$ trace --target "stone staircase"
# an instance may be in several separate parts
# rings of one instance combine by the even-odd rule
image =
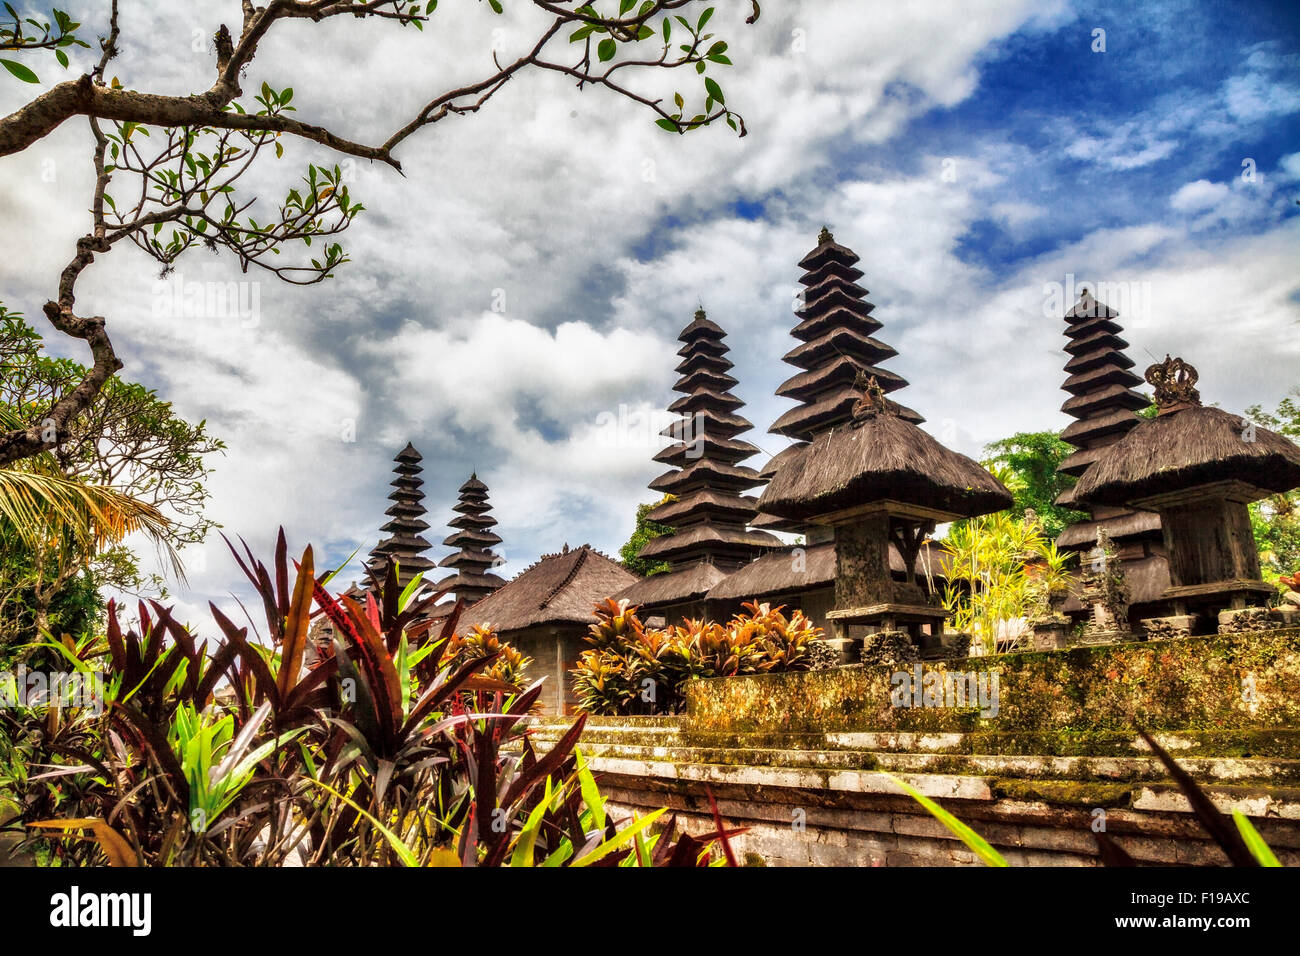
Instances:
[[[949,864],[975,862],[974,856],[882,771],[896,775],[971,825],[1013,862],[1025,864],[1096,864],[1098,851],[1092,832],[1099,824],[1137,859],[1154,864],[1218,864],[1225,861],[1192,816],[1189,805],[1164,768],[1135,734],[1089,734],[1077,740],[1058,734],[1010,734],[939,732],[711,733],[691,729],[684,718],[589,718],[579,745],[614,803],[635,812],[666,806],[693,832],[713,829],[707,795],[712,792],[729,824],[751,827],[741,839],[751,863],[867,865]],[[1185,733],[1157,735],[1157,739],[1203,787],[1223,813],[1237,809],[1248,815],[1284,862],[1300,864],[1300,758],[1300,732],[1279,730],[1263,734]],[[529,730],[539,751],[549,750],[571,725],[572,718],[541,718]]]

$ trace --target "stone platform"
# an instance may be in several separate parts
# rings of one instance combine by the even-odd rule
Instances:
[[[640,811],[666,806],[694,833],[712,829],[706,793],[712,790],[729,825],[749,827],[736,846],[751,865],[961,865],[978,863],[973,854],[881,771],[899,776],[973,827],[1015,865],[1098,865],[1094,828],[1102,820],[1108,834],[1143,864],[1222,865],[1227,862],[1196,821],[1187,802],[1134,731],[1144,725],[1205,788],[1220,810],[1245,812],[1285,865],[1300,865],[1300,629],[1259,634],[1195,638],[924,663],[926,671],[998,670],[998,715],[984,718],[975,708],[892,708],[890,668],[849,667],[819,672],[696,681],[688,687],[688,714],[677,718],[590,718],[581,743],[615,805]],[[569,719],[542,720],[531,731],[542,750],[559,738]]]

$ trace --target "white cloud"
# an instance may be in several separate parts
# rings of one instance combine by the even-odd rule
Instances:
[[[1162,222],[1163,206],[1124,228],[1061,224],[1045,252],[1001,270],[973,264],[960,246],[975,221],[993,219],[1011,232],[1053,229],[1056,200],[1022,181],[1038,154],[1016,143],[977,141],[952,158],[917,140],[905,175],[869,169],[877,144],[894,146],[913,120],[971,97],[983,62],[1013,32],[1049,29],[1072,16],[1065,3],[895,4],[865,9],[853,0],[768,4],[753,30],[730,8],[716,15],[737,67],[719,74],[730,103],[744,111],[751,134],[740,140],[723,128],[675,138],[599,90],[576,91],[563,77],[519,77],[473,117],[453,117],[400,148],[405,173],[343,161],[366,210],[343,240],[354,260],[325,285],[300,290],[238,273],[232,261],[191,252],[180,269],[196,282],[261,281],[259,323],[172,322],[154,315],[156,264],[133,252],[105,255],[85,274],[81,301],[108,319],[128,368],[231,445],[214,464],[212,515],[264,553],[278,524],[338,560],[379,533],[393,453],[410,439],[424,452],[430,540],[439,540],[457,488],[472,467],[489,483],[511,573],[565,541],[617,548],[660,467],[651,460],[674,378],[676,335],[700,301],[727,331],[754,442],[772,452],[783,444],[764,431],[788,404],[772,393],[785,376],[798,260],[824,222],[860,255],[885,340],[901,351],[887,366],[913,382],[904,397],[946,441],[968,453],[1011,431],[1060,425],[1061,327],[1043,315],[1043,285],[1067,274],[1153,283],[1153,318],[1132,325],[1133,344],[1161,352],[1180,340],[1199,351],[1230,314],[1239,362],[1260,366],[1246,383],[1223,391],[1225,407],[1263,398],[1245,388],[1284,390],[1295,354],[1281,337],[1297,314],[1289,284],[1298,240],[1290,226],[1248,240],[1204,239],[1202,218],[1269,225],[1282,214],[1268,174],[1255,194],[1209,180],[1182,185],[1168,207],[1190,218],[1177,229]],[[424,34],[373,23],[292,24],[251,64],[245,87],[294,85],[300,119],[329,123],[356,140],[376,140],[438,89],[486,66],[490,30],[503,22],[470,5],[443,4]],[[0,217],[40,228],[0,230],[3,301],[37,316],[84,225],[89,178],[85,124],[69,124],[28,152],[0,160]],[[1261,115],[1254,76],[1276,64],[1253,59],[1209,101],[1163,102],[1153,115],[1062,124],[1072,156],[1119,170],[1152,165],[1191,135],[1224,135]],[[172,18],[126,8],[127,50],[113,66],[125,82],[176,93],[205,88],[213,59],[205,39],[235,7],[209,1]],[[200,620],[202,601],[245,589],[220,539],[213,539],[181,605]],[[281,194],[308,160],[340,159],[293,142],[255,181],[265,198]],[[1203,381],[1221,383],[1237,369],[1223,349],[1203,363]],[[740,199],[764,203],[756,221],[727,212]],[[0,112],[28,91],[0,82]],[[941,178],[943,158],[957,159],[955,182]],[[692,93],[698,80],[673,76],[671,85]],[[1280,164],[1289,177],[1300,178],[1295,154]],[[356,442],[344,441],[347,420],[356,420]],[[525,34],[511,27],[507,50]]]

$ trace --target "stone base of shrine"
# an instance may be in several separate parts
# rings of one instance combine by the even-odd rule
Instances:
[[[1067,646],[1078,647],[1099,646],[1103,645],[1130,642],[1136,638],[1129,630],[1085,630],[1082,634],[1070,636]]]
[[[1196,615],[1173,615],[1143,619],[1141,623],[1148,640],[1155,640],[1185,638],[1192,636],[1200,627],[1200,617]]]
[[[1243,608],[1224,610],[1218,614],[1218,633],[1227,634],[1266,631],[1278,626],[1271,617],[1268,609],[1264,607],[1245,607]]]

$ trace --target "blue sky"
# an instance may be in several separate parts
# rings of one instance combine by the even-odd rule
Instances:
[[[1236,411],[1255,401],[1271,406],[1300,381],[1300,16],[1291,4],[999,2],[887,5],[848,0],[790,0],[745,28],[749,4],[721,4],[715,22],[737,66],[719,79],[751,130],[742,140],[723,127],[677,138],[604,96],[544,77],[517,81],[479,112],[402,147],[406,179],[362,166],[345,167],[367,209],[344,241],[354,259],[329,285],[298,290],[240,274],[229,260],[194,253],[180,267],[185,282],[256,281],[261,313],[251,328],[221,316],[159,317],[155,267],[141,256],[106,257],[84,281],[85,297],[109,320],[127,369],[229,442],[229,455],[214,462],[212,516],[257,548],[268,548],[278,524],[336,561],[376,543],[394,453],[410,439],[425,455],[431,541],[439,541],[459,484],[474,469],[490,486],[510,576],[564,543],[618,549],[661,466],[651,461],[672,395],[675,338],[699,302],[727,331],[754,441],[771,454],[784,445],[765,430],[789,405],[772,394],[784,377],[798,267],[823,223],[859,254],[884,339],[901,353],[887,366],[912,382],[903,397],[943,442],[970,454],[1014,431],[1062,427],[1062,324],[1048,307],[1052,283],[1095,281],[1115,287],[1134,360],[1179,353],[1199,367],[1204,397]],[[300,116],[372,141],[447,79],[476,75],[498,21],[476,5],[444,2],[424,35],[377,30],[359,45],[344,24],[294,28],[258,54],[246,84],[294,85]],[[0,160],[0,218],[33,226],[0,234],[0,299],[34,316],[85,223],[85,131],[69,126],[24,154]],[[150,19],[147,3],[125,7],[126,50],[115,65],[127,85],[178,93],[207,87],[212,56],[191,43],[238,13],[228,0],[204,0],[169,18]],[[176,596],[185,614],[202,621],[204,603],[245,591],[217,538],[190,556],[192,592]],[[264,181],[276,187],[320,152],[292,143]],[[24,90],[0,81],[0,110],[15,109]],[[528,23],[509,19],[503,45],[525,41]]]

